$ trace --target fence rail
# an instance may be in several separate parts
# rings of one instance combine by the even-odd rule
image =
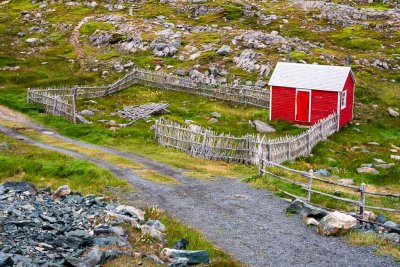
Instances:
[[[400,198],[400,194],[388,193],[380,193],[370,192],[366,190],[367,185],[363,183],[359,186],[349,185],[343,184],[336,182],[331,181],[318,177],[310,170],[309,172],[301,171],[289,168],[273,162],[268,162],[268,165],[294,173],[299,174],[307,178],[307,184],[299,182],[289,178],[280,176],[269,171],[264,169],[261,174],[267,174],[273,177],[281,180],[285,182],[291,183],[299,186],[308,193],[306,198],[298,196],[294,194],[283,191],[286,194],[294,198],[302,199],[310,203],[312,202],[311,193],[317,194],[337,200],[341,201],[346,202],[359,207],[359,214],[362,216],[364,213],[365,209],[381,210],[396,213],[400,213],[399,209],[388,208],[384,207],[378,207],[366,205],[366,195],[372,195],[382,197],[395,197]],[[347,188],[359,194],[359,199],[361,200],[356,200],[338,196],[316,190],[315,191],[315,186],[313,183],[314,180],[324,183],[337,186],[338,187]]]
[[[75,99],[85,99],[102,97],[127,88],[135,84],[145,85],[164,90],[183,92],[206,97],[213,98],[239,104],[247,105],[264,108],[268,108],[270,96],[269,91],[262,88],[242,85],[217,83],[213,84],[207,83],[201,80],[196,80],[185,77],[158,72],[139,69],[134,69],[122,78],[111,84],[98,86],[81,86],[40,89],[34,88],[28,89],[27,96],[27,102],[40,103],[46,112],[58,116],[62,116],[75,123],[76,121],[76,107],[74,103]],[[53,99],[57,98],[59,100],[53,103],[49,98]],[[64,106],[71,105],[71,107],[62,107]]]
[[[290,136],[274,139],[269,139],[264,135],[246,135],[239,137],[223,134],[218,134],[213,131],[191,126],[183,126],[175,122],[161,118],[155,122],[155,137],[158,143],[167,147],[172,147],[184,151],[193,156],[197,156],[210,159],[259,165],[260,172],[264,171],[267,162],[272,161],[278,163],[288,160],[292,160],[300,156],[308,155],[313,147],[320,141],[325,139],[338,130],[338,118],[337,114],[333,114],[323,119],[303,133],[295,136]]]

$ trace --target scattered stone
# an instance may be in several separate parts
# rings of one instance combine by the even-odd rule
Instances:
[[[71,190],[68,185],[62,185],[64,186],[61,186],[53,193],[53,197],[57,198],[61,198],[66,196],[70,194],[71,194]]]
[[[321,176],[327,177],[330,176],[330,172],[325,169],[321,169],[317,171],[316,170],[316,174],[320,175]]]
[[[396,160],[400,161],[400,155],[391,155],[390,158]]]
[[[222,115],[220,113],[216,112],[212,112],[211,115],[216,118],[220,118]]]
[[[147,225],[163,233],[165,233],[166,229],[165,225],[161,222],[158,220],[149,220],[146,222],[146,226]]]
[[[217,50],[217,54],[222,56],[226,56],[227,55],[231,52],[231,48],[227,45],[223,45],[222,47]]]
[[[295,199],[287,208],[286,211],[289,212],[296,213],[301,215],[304,217],[308,217],[312,218],[319,219],[327,215],[326,211],[320,208],[316,207],[304,202],[299,199]]]
[[[218,119],[214,118],[209,119],[209,122],[214,123],[218,123],[219,122]]]
[[[377,218],[376,217],[376,222],[383,224],[386,222],[385,216],[383,214],[379,214]]]
[[[178,240],[173,246],[172,248],[178,250],[185,250],[188,244],[189,244],[188,240],[187,240],[183,238],[183,239]]]
[[[85,110],[87,109],[80,111],[79,114],[83,116],[93,117],[95,114],[93,111],[89,110]]]
[[[196,264],[200,264],[204,263],[205,264],[209,264],[209,256],[207,251],[201,250],[197,251],[179,250],[167,248],[164,248],[161,253],[162,258],[165,260],[171,260],[179,258],[185,258],[188,260],[187,264],[190,265]]]
[[[375,174],[379,174],[379,171],[372,167],[371,167],[363,166],[365,167],[361,167],[357,168],[357,173],[362,173]]]
[[[27,43],[31,45],[31,46],[35,46],[39,44],[42,40],[38,38],[29,38],[25,40],[26,42]]]
[[[383,225],[388,227],[397,228],[397,224],[395,222],[391,221],[386,221]]]
[[[11,190],[22,193],[23,192],[28,192],[31,194],[36,194],[38,191],[37,187],[33,184],[26,182],[7,182],[3,184],[3,187],[6,189]]]
[[[379,158],[374,158],[374,161],[379,164],[384,164],[387,163],[383,160]]]
[[[258,133],[269,133],[277,131],[271,126],[266,123],[263,122],[258,120],[256,120],[252,122],[252,123],[256,129]]]
[[[382,233],[384,234],[380,234],[379,237],[383,239],[391,241],[395,243],[400,243],[400,235],[396,233]]]
[[[155,240],[160,241],[158,242],[164,243],[166,242],[166,238],[165,234],[149,225],[142,225],[141,227],[141,231],[143,235],[148,235]]]
[[[363,218],[364,220],[375,221],[376,219],[376,215],[371,211],[364,211]]]
[[[357,225],[357,220],[353,217],[349,215],[339,212],[336,211],[329,214],[322,219],[317,229],[318,229],[318,233],[329,236],[332,235],[337,236],[345,234]]]
[[[389,107],[388,110],[389,115],[393,117],[398,117],[399,116],[399,112],[398,112],[392,108]]]
[[[385,163],[383,164],[376,164],[375,166],[379,168],[386,169],[392,168],[392,167],[396,165],[393,163]]]

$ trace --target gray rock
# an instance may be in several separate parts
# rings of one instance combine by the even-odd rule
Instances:
[[[188,264],[189,260],[188,259],[183,257],[178,257],[180,258],[173,259],[173,260],[169,265],[168,263],[168,267],[185,267],[189,266]]]
[[[322,219],[317,229],[319,234],[330,236],[336,236],[343,235],[347,233],[353,228],[357,225],[357,220],[353,217],[349,215],[339,212],[336,211],[329,214]]]
[[[325,169],[321,169],[317,171],[316,170],[316,174],[320,175],[321,176],[327,177],[330,176],[330,172]]]
[[[217,54],[222,56],[226,56],[227,55],[232,51],[230,47],[227,45],[223,45],[222,47],[217,50]]]
[[[2,253],[4,252],[0,252],[0,266],[5,267],[12,267],[14,265],[14,261],[13,261],[11,256],[13,255]]]
[[[188,240],[183,238],[183,239],[178,240],[173,246],[172,248],[178,250],[185,250],[188,244],[189,244]]]
[[[53,197],[57,198],[61,198],[66,196],[70,194],[71,192],[71,190],[68,185],[62,185],[64,186],[60,186],[53,194]]]
[[[181,76],[186,76],[187,74],[187,72],[186,71],[181,69],[177,69],[175,72],[176,75]]]
[[[398,112],[392,108],[389,107],[388,110],[389,115],[393,117],[398,117],[400,115],[399,112]]]
[[[222,115],[220,113],[216,112],[212,112],[211,115],[216,118],[220,118]]]
[[[384,233],[378,236],[383,239],[388,240],[389,240],[395,243],[399,243],[400,241],[400,235],[396,233]]]
[[[29,38],[25,40],[26,42],[27,43],[31,45],[32,46],[36,46],[42,42],[42,40],[38,38]]]
[[[357,168],[357,173],[361,173],[374,174],[379,174],[379,171],[372,167],[366,166],[361,167]]]
[[[207,251],[203,250],[194,251],[182,250],[178,250],[166,248],[164,248],[161,253],[164,259],[165,258],[174,259],[181,258],[185,258],[188,260],[187,264],[189,265],[200,264],[204,263],[205,264],[209,264],[209,256]]]
[[[271,126],[266,123],[263,122],[258,120],[256,120],[252,122],[255,127],[257,131],[257,132],[262,133],[269,133],[277,131]]]
[[[384,224],[386,221],[385,216],[383,214],[379,214],[376,220],[378,223]]]
[[[209,119],[209,122],[214,123],[218,123],[219,122],[218,119],[214,118]]]
[[[389,227],[397,228],[397,224],[395,222],[391,221],[387,221],[382,225]]]
[[[287,208],[285,211],[299,214],[305,217],[309,217],[319,219],[327,215],[326,211],[320,208],[316,207],[304,202],[299,199],[295,199]]]
[[[158,220],[149,220],[146,222],[146,226],[147,225],[163,233],[166,231],[166,228],[164,224]]]
[[[89,110],[85,110],[87,109],[80,111],[79,114],[83,116],[93,117],[95,114],[93,111]]]

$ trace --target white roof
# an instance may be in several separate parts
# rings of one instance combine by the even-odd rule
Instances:
[[[328,91],[342,91],[349,73],[352,75],[351,68],[343,66],[336,66],[320,65],[308,64],[290,63],[278,62],[276,66],[269,82],[269,86],[278,86],[295,88],[306,89],[312,89]]]

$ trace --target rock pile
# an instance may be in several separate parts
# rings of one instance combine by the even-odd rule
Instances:
[[[166,241],[165,226],[158,220],[144,220],[144,212],[134,207],[105,202],[102,197],[97,197],[93,195],[83,196],[78,193],[72,192],[68,186],[63,186],[53,193],[49,188],[40,190],[33,184],[21,182],[8,182],[0,185],[0,266],[97,266],[122,255],[138,258],[139,257],[150,259],[161,265],[184,266],[188,264],[209,263],[207,251],[185,251],[187,240],[181,240],[176,249],[164,249],[159,257],[136,251],[129,241],[129,233],[121,226],[130,225],[143,236],[147,236],[158,242],[162,248]]]

